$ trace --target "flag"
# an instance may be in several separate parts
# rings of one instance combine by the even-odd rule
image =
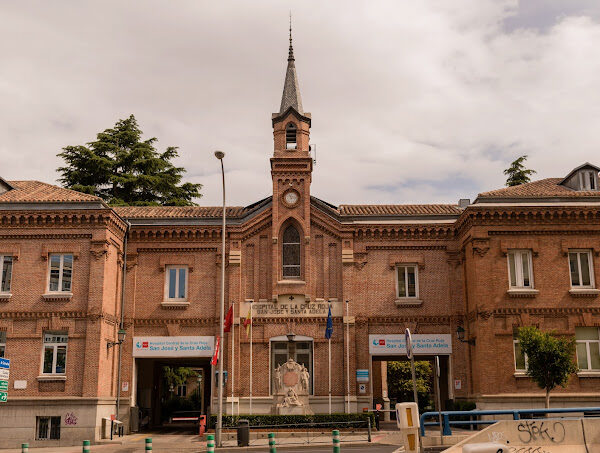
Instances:
[[[233,304],[232,304],[229,309],[226,315],[224,323],[224,332],[230,332],[232,324],[233,324]]]
[[[329,340],[331,337],[333,333],[333,326],[331,310],[331,306],[329,306],[327,321],[326,329],[325,334],[325,338]]]
[[[220,338],[221,337],[217,336],[215,348],[215,351],[213,355],[212,359],[210,363],[214,366],[217,364],[219,355],[220,342]]]
[[[247,315],[244,321],[243,320],[243,324],[246,329],[247,338],[249,335],[250,327],[252,323],[252,306],[250,305],[248,310]]]

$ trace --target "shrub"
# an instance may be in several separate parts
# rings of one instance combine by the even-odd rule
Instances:
[[[343,413],[325,414],[303,415],[257,415],[223,416],[223,427],[237,427],[239,419],[248,420],[251,427],[276,427],[282,424],[281,428],[294,428],[294,425],[302,425],[297,428],[334,427],[345,422],[363,422],[361,423],[352,424],[353,427],[367,427],[369,417],[371,420],[371,426],[374,426],[374,414],[365,412],[348,414]],[[211,415],[209,422],[209,428],[214,428],[216,425],[217,415]]]

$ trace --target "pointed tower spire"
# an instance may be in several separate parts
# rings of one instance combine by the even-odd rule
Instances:
[[[279,114],[283,114],[290,107],[294,108],[298,113],[303,114],[303,110],[299,86],[296,72],[292,41],[292,36],[291,13],[290,14],[289,41],[290,43],[289,47],[288,62],[284,86]]]

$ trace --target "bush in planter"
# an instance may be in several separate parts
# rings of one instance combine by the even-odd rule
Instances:
[[[353,424],[352,427],[361,427],[366,428],[368,424],[367,420],[371,418],[371,426],[374,426],[374,413],[355,413],[351,414],[339,413],[334,414],[294,415],[255,415],[223,416],[223,427],[236,427],[240,419],[248,420],[251,427],[289,425],[280,428],[294,428],[294,425],[302,425],[297,427],[303,429],[310,428],[310,424],[314,424],[313,427],[317,428],[328,426],[320,424],[326,423],[334,427],[336,423],[341,424],[345,422],[364,422],[360,424]],[[216,425],[217,415],[211,415],[209,422],[209,428],[214,428]]]

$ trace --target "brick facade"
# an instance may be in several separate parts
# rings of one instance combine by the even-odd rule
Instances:
[[[78,442],[81,438],[101,438],[102,418],[114,414],[118,387],[118,346],[106,347],[116,341],[121,317],[122,268],[126,267],[123,321],[127,336],[122,346],[121,417],[128,428],[137,426],[137,407],[152,405],[154,418],[161,416],[155,394],[162,384],[150,377],[158,365],[188,363],[163,357],[155,362],[133,357],[134,337],[217,336],[219,329],[220,271],[226,265],[225,309],[234,304],[234,357],[231,353],[231,333],[223,341],[224,367],[230,373],[225,395],[234,396],[233,412],[247,413],[250,408],[250,341],[240,323],[254,304],[271,307],[267,314],[254,313],[252,328],[252,401],[254,413],[270,413],[273,403],[270,387],[272,339],[292,333],[312,345],[313,393],[309,401],[316,412],[328,411],[328,343],[324,336],[327,316],[283,315],[275,311],[282,303],[332,305],[334,313],[332,388],[334,411],[361,411],[383,396],[381,362],[395,357],[370,355],[369,335],[402,334],[407,326],[414,334],[451,335],[452,345],[442,364],[444,400],[472,399],[481,407],[541,405],[544,395],[529,379],[514,372],[513,328],[532,324],[572,336],[577,326],[600,326],[600,309],[596,287],[574,292],[569,277],[568,250],[590,249],[595,282],[599,282],[600,202],[597,191],[576,191],[553,179],[486,193],[469,206],[446,205],[334,206],[310,195],[313,162],[309,142],[311,115],[302,111],[298,92],[287,108],[273,115],[274,149],[271,159],[273,196],[247,207],[227,208],[226,257],[221,256],[220,208],[192,207],[109,207],[95,197],[29,181],[0,182],[0,256],[12,256],[11,294],[0,295],[0,330],[7,332],[5,356],[11,359],[9,398],[0,415],[3,425],[13,427],[5,446],[35,438],[35,416],[76,414],[80,424],[63,426],[61,440],[43,445]],[[555,390],[556,405],[597,404],[600,373],[574,376],[566,389]],[[65,375],[44,375],[41,370],[44,331],[69,335]],[[49,256],[55,253],[73,254],[72,296],[47,296]],[[518,248],[532,253],[534,291],[509,291],[507,254]],[[300,235],[300,278],[283,278],[283,231],[292,224]],[[186,300],[170,304],[165,295],[169,266],[188,268]],[[398,293],[397,268],[403,265],[415,266],[418,279],[417,297],[403,297]],[[192,364],[206,370],[206,404],[215,407],[214,371],[203,357]],[[355,374],[357,369],[370,370],[370,381],[362,394]],[[286,128],[291,122],[297,131],[295,146],[286,139]],[[464,327],[469,343],[455,340],[458,326]]]

